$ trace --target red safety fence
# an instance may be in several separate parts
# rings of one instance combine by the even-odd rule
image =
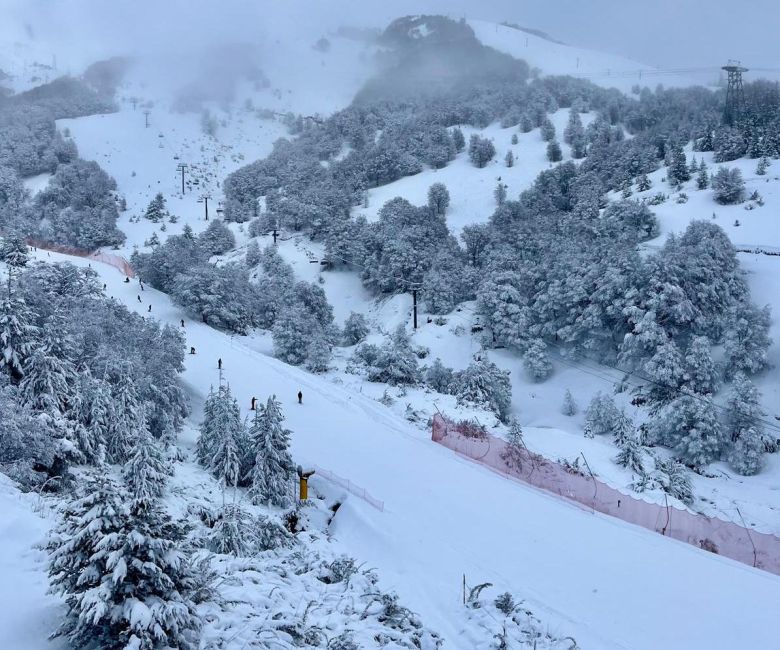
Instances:
[[[131,278],[135,277],[135,273],[131,265],[124,257],[117,255],[100,251],[92,252],[74,247],[31,238],[27,238],[27,242],[28,246],[58,253],[89,259],[107,264],[116,268],[125,275]]]
[[[591,509],[758,568],[780,575],[780,538],[774,535],[755,531],[732,522],[695,513],[670,505],[663,505],[645,501],[621,492],[589,475],[582,475],[525,449],[516,450],[514,464],[505,460],[508,445],[504,440],[485,433],[477,435],[437,413],[433,419],[432,440],[462,455],[504,475],[581,504]]]

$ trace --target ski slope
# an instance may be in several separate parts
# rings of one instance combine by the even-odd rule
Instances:
[[[224,374],[246,414],[252,396],[262,398],[273,392],[281,399],[293,438],[293,453],[297,463],[322,465],[358,483],[386,504],[383,514],[352,498],[335,518],[333,533],[357,557],[380,570],[384,584],[392,588],[433,627],[447,638],[449,648],[472,648],[460,629],[462,573],[470,585],[490,580],[498,589],[516,592],[559,634],[572,634],[583,648],[653,650],[662,647],[703,647],[719,649],[776,647],[775,631],[768,623],[768,603],[780,602],[780,578],[583,509],[490,472],[431,442],[427,431],[421,431],[371,399],[254,351],[252,339],[238,339],[186,320],[187,346],[195,346],[197,355],[188,355],[183,379],[194,401],[201,402],[218,378],[217,359],[222,358]],[[107,293],[145,316],[150,303],[153,317],[175,325],[184,315],[162,294],[147,287],[139,304],[137,282],[126,283],[114,268],[92,263],[107,285]],[[38,251],[38,256],[50,261],[64,257]],[[303,391],[304,405],[294,403],[297,390]],[[67,258],[84,266],[87,260]]]

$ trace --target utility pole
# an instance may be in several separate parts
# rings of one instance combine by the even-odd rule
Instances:
[[[416,329],[418,328],[418,322],[417,315],[418,317],[417,306],[417,294],[418,290],[415,286],[413,289],[412,287],[413,305],[413,328]]]
[[[273,244],[276,245],[279,234],[278,230],[276,226],[274,226],[274,228],[271,234],[272,234],[273,240]]]
[[[145,127],[148,128],[149,126],[149,116],[151,111],[147,109],[148,110],[144,110],[145,122]]]
[[[181,186],[182,196],[185,192],[185,173],[189,166],[183,163],[180,163],[177,167],[177,171],[181,171]]]
[[[206,194],[200,196],[197,202],[200,203],[204,203],[205,211],[205,219],[207,222],[209,218],[208,207],[208,202],[211,197],[210,195]]]

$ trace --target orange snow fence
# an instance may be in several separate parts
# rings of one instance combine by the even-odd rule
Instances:
[[[72,256],[84,258],[104,263],[116,268],[126,276],[131,278],[135,277],[135,273],[131,265],[124,257],[117,255],[100,251],[92,252],[74,247],[28,238],[27,241],[28,246]]]
[[[732,522],[709,517],[672,506],[652,503],[621,492],[591,476],[569,471],[564,466],[522,448],[517,456],[518,462],[510,467],[504,459],[507,443],[502,439],[486,434],[476,436],[438,413],[433,419],[432,440],[498,473],[583,505],[592,510],[605,514],[755,567],[780,575],[780,538],[774,535],[755,531]]]

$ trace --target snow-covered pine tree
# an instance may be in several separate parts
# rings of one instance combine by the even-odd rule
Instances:
[[[220,447],[227,436],[231,441],[221,450],[224,454],[220,458],[221,468],[226,469],[224,464],[229,458],[224,455],[232,450],[234,441],[239,451],[245,426],[241,418],[240,409],[227,384],[222,384],[215,393],[211,390],[204,405],[204,411],[196,451],[199,462],[216,474],[218,467],[215,463],[220,451]],[[225,474],[230,478],[233,474]]]
[[[644,365],[644,370],[651,382],[647,388],[647,398],[656,410],[676,398],[685,380],[685,370],[682,356],[678,348],[673,341],[666,341],[657,347],[655,353]]]
[[[219,428],[218,438],[214,454],[209,463],[209,467],[214,477],[218,479],[224,492],[229,487],[236,487],[241,477],[241,461],[244,452],[242,448],[245,435],[245,424],[240,420],[239,407],[234,398],[228,409],[227,416],[224,421],[224,425]]]
[[[79,376],[79,380],[74,407],[69,415],[75,422],[74,434],[75,438],[74,442],[86,461],[90,463],[95,463],[104,459],[110,431],[115,415],[111,398],[109,385],[103,381],[95,378],[88,373]]]
[[[572,416],[576,414],[578,410],[577,404],[572,395],[571,391],[568,389],[566,389],[563,402],[561,409],[562,414],[568,416]]]
[[[109,423],[107,434],[107,461],[114,463],[125,463],[129,458],[134,447],[147,429],[146,418],[146,409],[140,398],[129,368],[123,368],[118,374],[118,380],[110,387],[112,404],[112,408],[114,415]]]
[[[322,373],[327,372],[330,364],[332,353],[332,347],[330,342],[322,331],[317,331],[312,334],[308,347],[305,365],[308,370],[315,373]]]
[[[437,357],[431,366],[426,369],[425,374],[425,382],[432,390],[440,393],[447,394],[453,390],[453,383],[454,379],[453,370],[442,363],[441,359]]]
[[[765,156],[762,156],[759,161],[757,165],[756,172],[757,175],[766,175],[768,169],[770,165],[769,157]]]
[[[50,342],[44,339],[25,361],[23,377],[19,385],[21,402],[35,410],[44,411],[54,415],[64,413],[73,399],[73,392],[78,380],[78,376],[75,368],[68,358],[58,358],[53,352]]]
[[[506,152],[508,153],[505,156],[505,163],[506,167],[511,168],[513,167],[515,162],[515,158],[513,153],[511,150]],[[516,140],[517,136],[515,135],[512,137]]]
[[[190,650],[197,648],[200,623],[191,595],[196,584],[192,570],[184,554],[168,536],[171,529],[170,518],[155,505],[127,516],[122,531],[104,538],[99,544],[93,558],[100,561],[96,587],[87,591],[79,603],[80,647],[97,647],[112,650],[171,648]]]
[[[618,454],[615,458],[615,462],[619,465],[628,469],[640,475],[645,474],[642,456],[643,450],[635,431],[633,435],[624,438],[622,444],[619,445],[620,450]]]
[[[546,116],[541,124],[540,133],[542,140],[549,143],[555,140],[556,132],[555,127],[549,118]]]
[[[417,358],[403,324],[399,324],[390,337],[378,350],[378,354],[368,369],[368,377],[369,381],[389,384],[395,386],[416,384],[420,379],[420,374]]]
[[[678,499],[687,505],[693,504],[693,491],[688,469],[683,464],[673,459],[666,461],[662,461],[656,460],[656,466],[660,473],[661,483],[662,489],[670,495]]]
[[[64,598],[67,610],[65,620],[54,636],[66,636],[74,647],[94,647],[97,632],[90,616],[84,616],[94,604],[96,595],[100,590],[103,578],[106,574],[106,555],[101,549],[107,544],[111,544],[124,534],[129,513],[119,486],[108,476],[104,474],[87,478],[81,495],[65,506],[61,520],[54,529],[47,543],[49,558],[48,572],[51,592]]]
[[[547,153],[547,157],[550,162],[558,162],[562,160],[562,150],[557,140],[553,140],[548,143],[546,151]]]
[[[641,173],[637,179],[637,192],[643,192],[648,190],[652,188],[652,183],[646,173]]]
[[[697,336],[692,338],[687,348],[684,360],[685,374],[685,388],[700,394],[712,394],[717,390],[719,383],[719,374],[712,359],[710,351],[711,347],[708,337]]]
[[[760,426],[760,419],[764,414],[759,404],[759,393],[755,386],[741,371],[735,375],[727,403],[728,413],[726,420],[727,437],[730,439],[731,447],[728,453],[728,460],[734,470],[743,475],[752,475],[759,472],[763,464],[763,454],[767,451],[765,443],[765,435]]]
[[[24,237],[18,234],[10,234],[0,240],[0,259],[10,266],[17,269],[26,266],[29,258],[29,251]],[[2,192],[0,190],[0,197]]]
[[[553,368],[547,353],[547,345],[540,339],[534,339],[529,344],[523,356],[523,363],[526,371],[531,378],[535,381],[543,381],[549,377]]]
[[[507,194],[507,186],[503,182],[499,181],[493,193],[494,198],[498,207],[502,206],[506,200]]]
[[[702,160],[696,180],[697,189],[701,190],[706,189],[709,185],[710,181],[709,176],[706,165],[703,160]]]
[[[227,503],[220,510],[215,524],[208,539],[208,545],[211,550],[216,553],[233,555],[239,557],[247,557],[253,554],[257,545],[257,536],[255,530],[254,521],[247,511],[241,508],[239,504],[231,504]]]
[[[483,406],[491,410],[502,422],[506,422],[511,404],[511,385],[508,372],[502,370],[487,358],[487,355],[483,352],[479,361],[473,362],[464,370],[455,373],[453,383],[455,394],[460,402],[469,402]]]
[[[510,470],[519,470],[522,468],[523,456],[523,436],[522,429],[518,421],[513,417],[509,424],[509,429],[507,433],[506,445],[501,453],[501,457],[504,461]]]
[[[674,185],[688,181],[691,177],[686,157],[682,147],[679,143],[670,144],[670,162],[667,175],[670,184]]]
[[[144,214],[145,218],[155,223],[164,220],[167,215],[165,197],[159,192],[149,204]]]
[[[37,333],[37,328],[34,324],[34,315],[27,305],[21,294],[11,288],[9,276],[9,289],[0,301],[0,370],[5,369],[9,372],[12,381],[18,382],[23,375],[23,369],[25,361],[32,351]]]
[[[257,266],[261,260],[261,255],[258,243],[254,238],[247,245],[245,257],[245,263],[247,267],[251,269]]]
[[[451,132],[452,139],[456,152],[460,153],[464,150],[465,146],[465,139],[464,135],[462,131],[459,127],[454,127]]]
[[[251,472],[252,483],[250,492],[254,503],[272,505],[283,508],[291,505],[291,484],[295,475],[295,466],[290,455],[289,448],[291,431],[283,427],[284,418],[275,395],[271,395],[264,408],[257,410],[249,432],[250,443],[255,462]]]
[[[131,507],[134,512],[148,511],[158,500],[163,493],[168,479],[169,468],[158,443],[152,437],[148,431],[142,431],[139,437],[134,452],[123,468],[123,475],[131,497]]]
[[[711,183],[714,194],[715,201],[724,205],[740,203],[744,200],[745,192],[745,184],[740,171],[737,167],[730,168],[720,167],[716,173],[712,176]]]
[[[629,440],[638,438],[636,428],[632,420],[622,411],[620,411],[616,419],[612,433],[614,442],[621,449]]]
[[[693,468],[701,468],[718,459],[725,447],[723,432],[713,404],[707,399],[686,395],[682,395],[670,403],[663,417],[666,444],[673,447],[680,461]]]
[[[591,401],[586,413],[585,423],[587,431],[593,436],[611,434],[615,431],[619,422],[621,414],[614,402],[611,396],[598,392]]]

